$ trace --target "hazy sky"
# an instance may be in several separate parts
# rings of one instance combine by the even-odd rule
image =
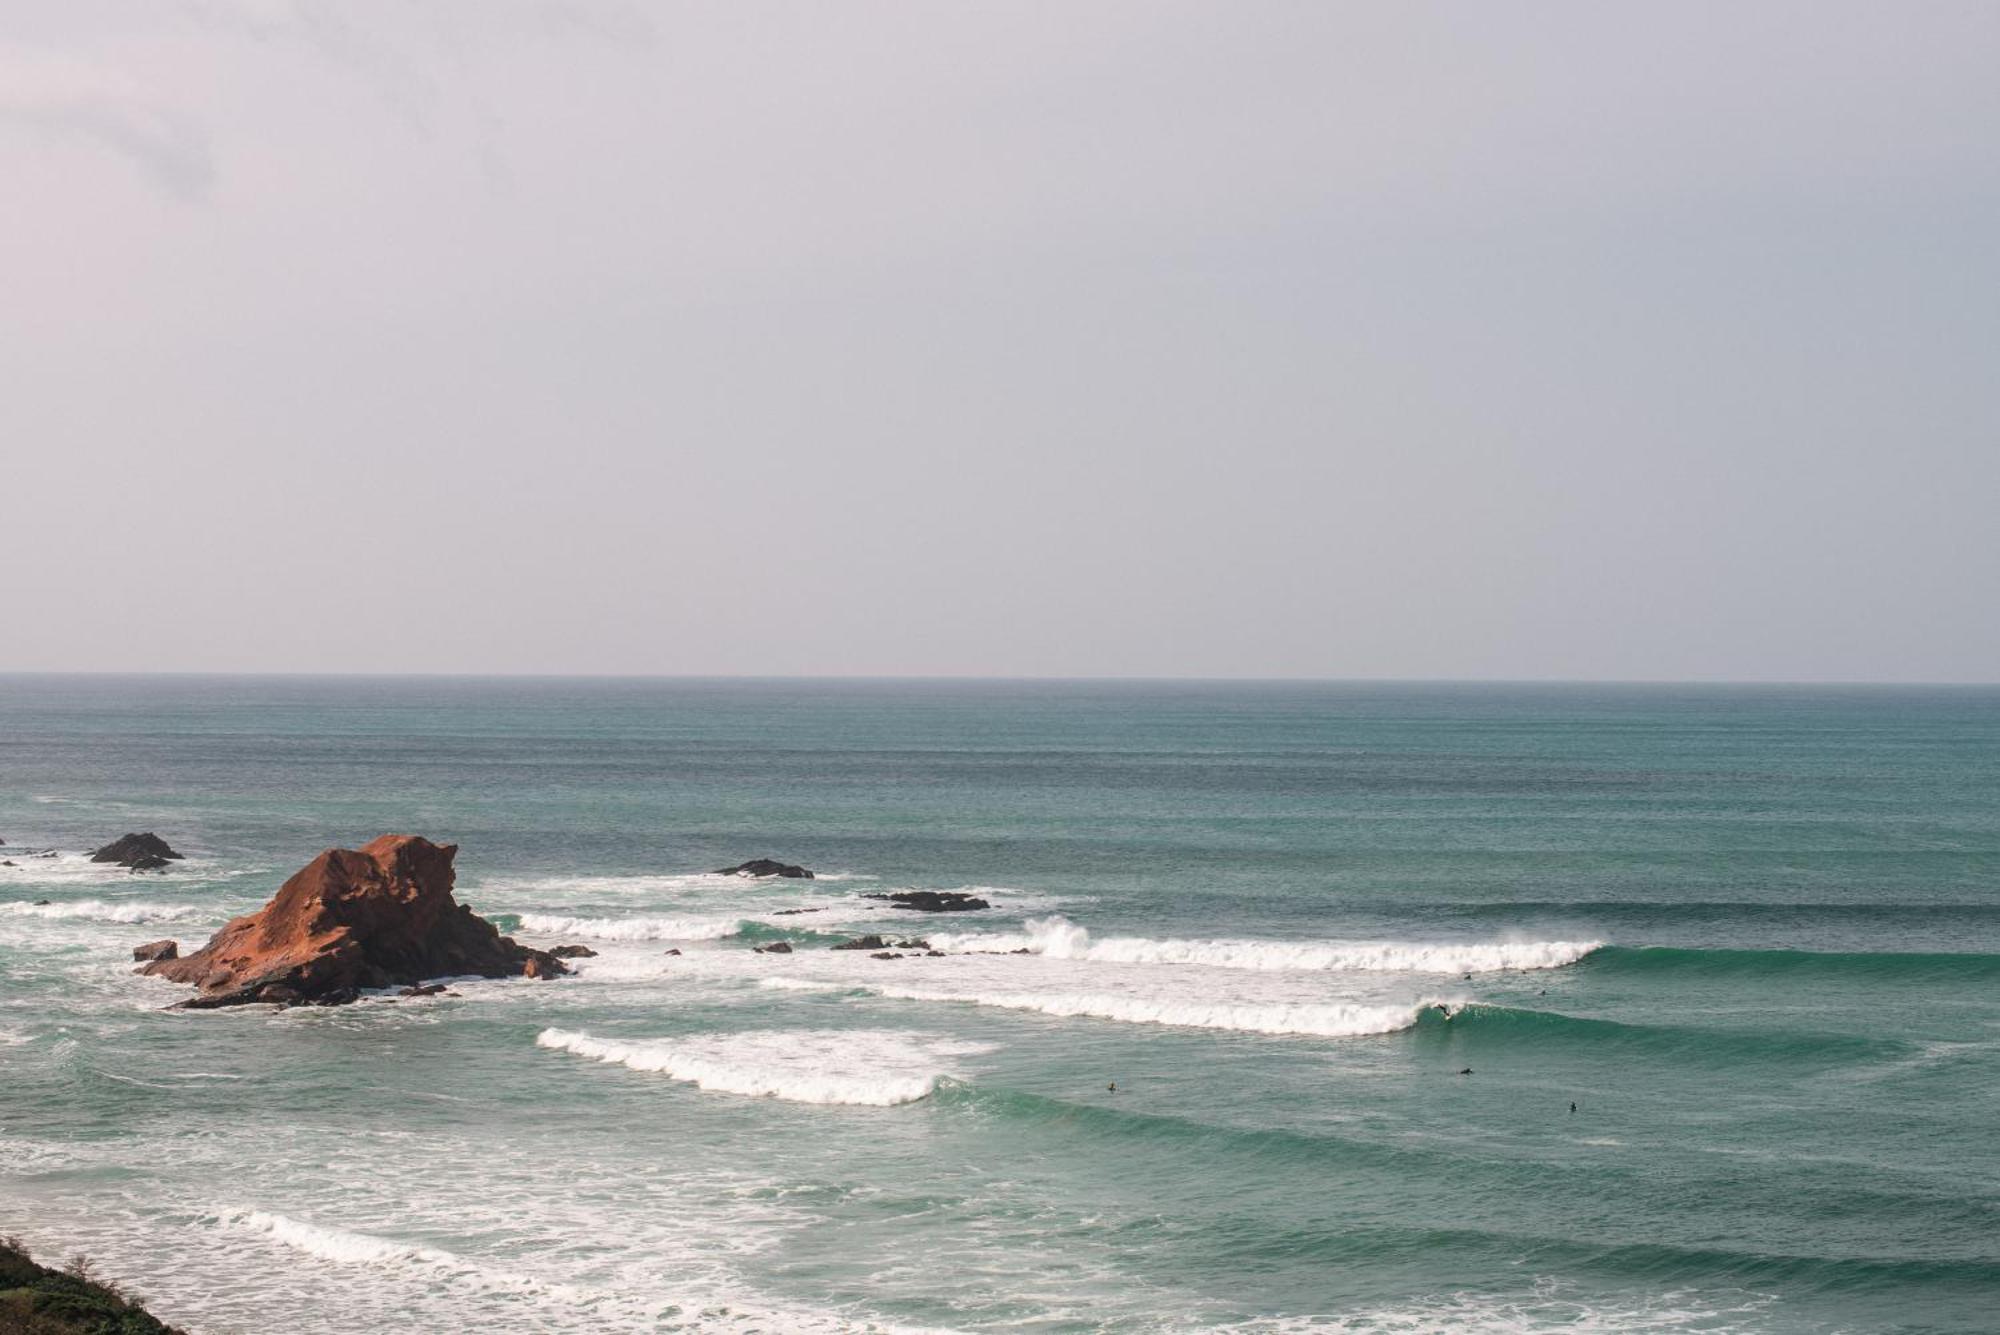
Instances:
[[[589,0],[0,0],[0,669],[2000,680],[2000,3],[1942,3],[952,3],[647,4]]]

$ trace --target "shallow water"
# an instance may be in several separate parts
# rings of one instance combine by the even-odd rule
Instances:
[[[194,1332],[516,1329],[1988,1331],[2000,1306],[2000,1156],[1988,1136],[2000,1085],[2000,691],[1880,689],[0,678],[0,931],[0,1228],[57,1257],[81,1250]],[[130,973],[129,946],[165,934],[192,946],[320,850],[391,830],[459,843],[460,896],[529,942],[597,948],[572,980],[466,982],[455,996],[323,1010],[167,1013],[177,989]],[[165,875],[128,875],[77,855],[129,829],[156,829],[191,858]],[[947,917],[897,911],[862,896],[900,888],[977,889],[995,908]],[[945,955],[886,960],[824,947],[864,930],[922,935]],[[777,884],[703,874],[760,854],[802,861],[832,876]]]

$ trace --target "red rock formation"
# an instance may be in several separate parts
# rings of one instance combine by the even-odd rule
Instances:
[[[181,1005],[202,1008],[258,1002],[285,1004],[339,1004],[354,1000],[359,989],[419,983],[426,979],[455,975],[552,977],[568,972],[560,959],[519,945],[453,898],[455,845],[438,846],[417,835],[383,835],[359,850],[328,849],[288,880],[262,910],[230,921],[201,949],[179,959],[161,959],[140,971],[197,986],[201,993]]]

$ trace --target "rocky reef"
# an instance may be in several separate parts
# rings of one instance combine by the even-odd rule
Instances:
[[[127,834],[95,850],[90,857],[92,862],[112,863],[137,871],[165,869],[171,861],[183,859],[183,855],[171,848],[165,840],[151,832]]]
[[[719,869],[715,875],[736,875],[757,878],[773,877],[795,879],[814,879],[814,873],[802,866],[782,862],[767,858],[758,858],[727,868]]]
[[[963,892],[919,890],[868,894],[865,898],[890,902],[894,908],[925,912],[962,912],[988,909],[992,906],[986,899]]]

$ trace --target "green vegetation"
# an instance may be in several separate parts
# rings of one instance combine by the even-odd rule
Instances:
[[[113,1284],[95,1278],[88,1257],[75,1256],[60,1271],[36,1264],[14,1238],[0,1237],[0,1335],[180,1335],[125,1297]]]

